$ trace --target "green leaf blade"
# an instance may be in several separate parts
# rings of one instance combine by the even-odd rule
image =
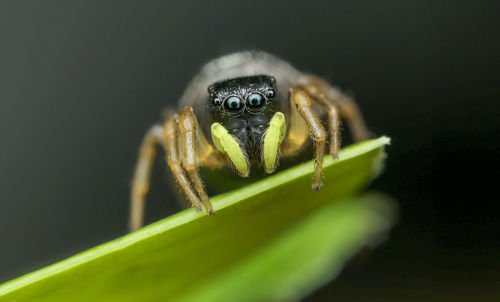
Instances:
[[[258,275],[265,274],[261,283],[251,269],[267,267],[248,263],[272,263],[274,258],[263,252],[268,248],[272,251],[307,239],[308,230],[324,224],[327,230],[341,229],[340,225],[350,225],[346,219],[338,219],[337,226],[328,224],[325,219],[312,220],[313,227],[307,227],[307,220],[326,211],[334,201],[340,201],[362,190],[381,169],[384,154],[383,147],[390,142],[386,136],[344,148],[339,154],[340,160],[325,158],[325,186],[318,192],[311,191],[312,162],[297,166],[235,191],[220,195],[212,199],[216,213],[215,218],[189,209],[146,227],[140,230],[0,286],[0,301],[146,301],[187,299],[191,300],[206,299],[210,297],[221,298],[218,294],[231,292],[231,297],[249,297],[244,285],[254,283],[264,285],[260,294],[265,298],[288,297],[277,293],[286,291],[276,285],[272,288],[266,287],[265,275],[277,276],[260,271]],[[380,223],[367,224],[350,222],[351,227],[361,227],[364,232],[359,231],[355,237],[362,239],[351,241],[344,240],[343,251],[351,251],[360,245],[363,238]],[[377,221],[362,215],[364,207],[359,207],[353,212],[363,221]],[[242,279],[241,283],[221,282],[228,274],[233,276],[229,280]],[[313,282],[300,291],[313,287]],[[320,271],[314,270],[311,275],[318,275]],[[288,281],[293,285],[299,281]],[[287,234],[292,238],[286,241]],[[303,222],[305,227],[298,227]],[[340,217],[349,216],[343,213]]]

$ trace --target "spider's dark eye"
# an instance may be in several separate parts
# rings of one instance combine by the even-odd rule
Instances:
[[[224,104],[227,109],[231,111],[237,111],[243,107],[243,103],[241,99],[240,98],[235,96],[232,96],[227,99],[226,98],[225,104]]]
[[[262,106],[264,103],[264,98],[261,94],[255,93],[251,94],[250,94],[247,99],[247,105],[250,107],[254,107],[254,108]]]
[[[214,98],[213,100],[213,104],[215,105],[219,105],[223,102],[218,98]]]
[[[271,98],[275,96],[275,94],[274,90],[269,90],[268,92],[267,90],[266,96],[269,98]]]

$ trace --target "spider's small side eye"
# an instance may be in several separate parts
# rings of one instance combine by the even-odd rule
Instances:
[[[218,98],[214,98],[212,102],[213,102],[214,105],[218,105],[222,104],[222,101]]]
[[[269,90],[268,92],[267,90],[266,96],[269,98],[271,98],[275,96],[275,94],[274,90]]]
[[[242,101],[239,97],[233,96],[230,97],[226,99],[224,104],[225,108],[231,111],[236,111],[240,110],[243,106],[243,102]]]
[[[255,93],[251,94],[250,94],[247,99],[247,105],[254,108],[262,106],[264,103],[264,98],[261,94]]]

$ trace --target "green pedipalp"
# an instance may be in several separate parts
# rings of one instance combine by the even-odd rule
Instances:
[[[216,148],[220,151],[226,153],[229,157],[231,161],[241,176],[248,176],[249,172],[248,162],[246,157],[241,147],[234,137],[228,133],[228,132],[221,124],[217,123],[213,123],[211,127],[211,136]]]
[[[278,111],[273,117],[270,122],[264,138],[263,147],[263,151],[264,167],[267,173],[272,173],[275,169],[277,161],[279,144],[283,141],[286,133],[286,120],[284,114]]]

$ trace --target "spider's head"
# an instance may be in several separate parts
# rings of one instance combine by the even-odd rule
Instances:
[[[260,147],[263,134],[276,110],[275,99],[276,93],[276,81],[274,77],[263,75],[258,75],[231,79],[218,82],[212,85],[208,88],[209,94],[209,107],[212,123],[217,122],[224,126],[228,131],[232,135],[238,139],[251,159],[260,157]]]
[[[276,94],[276,81],[274,77],[263,75],[257,75],[230,79],[218,82],[208,87],[211,111],[218,114],[219,118],[240,117],[244,117],[254,115],[265,112],[272,103]]]
[[[263,154],[263,149],[264,135],[270,125],[270,121],[280,108],[276,97],[277,93],[276,78],[265,75],[255,75],[257,76],[239,77],[217,82],[208,87],[209,98],[208,103],[209,112],[212,124],[217,123],[223,126],[231,136],[236,139],[247,159],[251,161],[261,161]]]

